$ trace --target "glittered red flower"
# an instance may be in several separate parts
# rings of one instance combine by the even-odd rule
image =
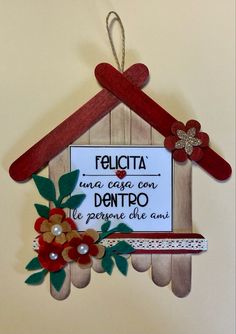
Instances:
[[[41,217],[38,218],[35,223],[35,230],[40,233],[41,233],[41,237],[45,242],[50,243],[54,241],[58,243],[62,244],[70,240],[74,237],[78,236],[77,228],[74,222],[71,218],[66,217],[64,210],[59,208],[55,208],[50,211],[48,219]]]
[[[66,264],[66,262],[62,256],[62,252],[64,248],[63,244],[58,244],[54,242],[50,243],[44,242],[41,240],[39,244],[38,255],[38,259],[43,268],[47,269],[48,271],[53,272],[57,271],[63,268]]]
[[[183,162],[189,157],[191,160],[198,161],[202,158],[204,153],[202,148],[208,146],[209,142],[209,136],[205,133],[200,131],[201,126],[200,123],[194,120],[191,120],[186,123],[186,127],[182,122],[174,122],[171,128],[173,135],[166,137],[164,141],[164,145],[168,150],[173,151],[173,157],[176,161]]]
[[[69,246],[64,249],[62,255],[67,262],[74,261],[78,263],[81,268],[87,268],[92,266],[92,257],[99,258],[103,257],[105,251],[105,247],[101,245],[95,243],[99,237],[99,233],[92,229],[87,229],[84,233],[80,233],[79,237],[74,238],[69,242]]]

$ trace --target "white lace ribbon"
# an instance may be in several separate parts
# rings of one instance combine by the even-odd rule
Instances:
[[[101,244],[106,247],[111,247],[121,241],[125,241],[131,245],[135,250],[174,250],[183,250],[202,251],[206,251],[208,248],[208,244],[206,239],[153,239],[131,238],[129,239],[126,238],[122,239],[105,239],[101,241]]]

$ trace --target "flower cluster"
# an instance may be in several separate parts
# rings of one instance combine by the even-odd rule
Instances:
[[[64,208],[71,209],[78,208],[82,203],[85,198],[84,194],[71,195],[75,188],[78,180],[79,170],[75,170],[61,176],[58,182],[59,196],[56,196],[56,190],[53,183],[50,179],[36,175],[32,176],[40,194],[47,200],[54,204],[55,208],[50,210],[47,206],[39,204],[34,204],[39,216],[34,225],[35,229],[39,234],[37,238],[37,242],[38,246],[37,250],[38,256],[32,259],[26,266],[26,270],[41,270],[27,277],[25,282],[32,285],[41,284],[48,272],[50,272],[50,281],[56,290],[60,291],[66,276],[64,268],[69,262],[76,262],[80,268],[88,268],[92,266],[93,258],[102,259],[101,263],[104,269],[109,275],[113,271],[114,261],[122,274],[126,275],[128,267],[127,259],[121,255],[128,254],[134,251],[133,247],[124,241],[120,241],[114,247],[106,248],[100,243],[103,239],[115,232],[128,233],[133,231],[126,224],[122,223],[118,224],[115,228],[110,229],[111,222],[107,221],[102,225],[100,234],[93,229],[89,229],[83,232],[78,232],[75,222],[71,218],[67,217]]]
[[[91,267],[92,263],[92,257],[100,258],[104,255],[105,249],[102,245],[96,244],[99,238],[99,233],[93,229],[89,229],[84,232],[79,233],[76,229],[76,225],[71,218],[66,218],[64,210],[60,209],[52,209],[50,211],[48,219],[38,218],[35,223],[35,230],[40,233],[38,240],[39,247],[38,250],[38,259],[42,267],[52,272],[58,271],[64,267],[66,263],[73,261],[78,263],[81,268]]]
[[[172,135],[165,138],[164,145],[168,150],[173,151],[173,157],[176,161],[183,162],[189,157],[191,160],[198,161],[202,158],[204,153],[202,148],[208,146],[209,142],[209,138],[207,134],[203,132],[199,132],[201,127],[200,123],[194,120],[191,120],[186,123],[186,127],[182,122],[174,122],[171,128]]]

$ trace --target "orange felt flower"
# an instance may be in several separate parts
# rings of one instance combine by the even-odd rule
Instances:
[[[35,223],[35,230],[41,234],[40,238],[42,238],[44,242],[50,243],[54,241],[59,244],[63,244],[67,241],[71,240],[73,238],[78,236],[77,228],[74,222],[71,218],[66,217],[64,210],[58,208],[50,210],[49,217],[48,219],[41,217],[38,218]]]
[[[79,234],[79,236],[74,238],[69,241],[69,246],[64,249],[62,253],[63,258],[67,262],[75,261],[82,268],[87,268],[92,266],[92,257],[98,258],[102,258],[105,252],[105,247],[101,245],[96,243],[99,237],[99,233],[93,229],[89,229],[84,232]]]

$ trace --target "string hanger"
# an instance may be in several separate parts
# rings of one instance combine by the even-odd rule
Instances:
[[[107,16],[106,19],[106,27],[113,55],[115,59],[115,61],[117,65],[118,70],[123,73],[124,72],[125,60],[125,32],[120,16],[114,11],[110,11]],[[112,34],[112,29],[113,25],[116,21],[118,22],[121,30],[122,53],[121,56],[121,62],[119,61],[117,53],[115,48],[113,39]],[[114,15],[113,19],[109,22],[109,18],[110,19],[112,15]]]

